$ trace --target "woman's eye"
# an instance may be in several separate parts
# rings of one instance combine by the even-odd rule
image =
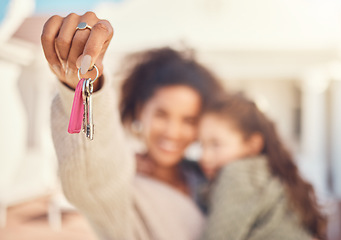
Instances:
[[[155,116],[158,117],[165,117],[166,115],[166,113],[162,111],[159,110],[155,112]]]
[[[183,121],[187,124],[192,125],[196,125],[197,121],[197,119],[193,118],[187,118]]]

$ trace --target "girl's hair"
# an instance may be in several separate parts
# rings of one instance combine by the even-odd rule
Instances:
[[[264,140],[264,145],[262,151],[267,157],[269,167],[273,175],[278,177],[285,186],[289,197],[289,201],[293,209],[297,211],[303,224],[311,233],[315,237],[319,239],[325,239],[326,223],[326,218],[321,214],[312,185],[302,179],[292,156],[281,141],[273,122],[268,119],[257,107],[255,103],[249,100],[241,94],[232,94],[218,97],[207,106],[204,112],[218,115],[232,121],[235,125],[242,133],[246,139],[255,133],[260,133]]]
[[[121,121],[128,126],[137,118],[140,111],[143,106],[153,95],[159,88],[175,85],[183,85],[188,86],[198,92],[201,98],[203,107],[209,98],[222,88],[219,82],[211,72],[194,60],[192,51],[177,51],[165,46],[165,48],[153,49],[129,55],[125,62],[129,65],[126,68],[121,91],[121,96],[119,105],[121,117]]]

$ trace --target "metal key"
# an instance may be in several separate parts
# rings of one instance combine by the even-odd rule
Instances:
[[[90,78],[85,81],[86,82],[85,87],[86,103],[86,107],[84,107],[88,110],[86,110],[87,114],[85,115],[86,121],[86,137],[91,140],[93,140],[94,130],[93,117],[92,102],[93,84],[92,80]]]
[[[84,111],[83,110],[83,115],[82,130],[83,132],[89,140],[93,140],[94,130],[93,116],[92,101],[93,87],[93,83],[98,79],[99,73],[98,69],[96,65],[92,66],[94,67],[92,68],[96,70],[96,76],[93,81],[91,78],[83,78],[81,79],[80,72],[80,67],[78,70],[78,79],[83,80],[82,91],[82,96]],[[93,69],[89,70],[90,71]]]
[[[85,79],[83,82],[82,90],[83,106],[84,107],[83,118],[82,130],[86,135],[86,128],[88,120],[87,119],[88,114],[87,99],[86,88],[86,84],[87,80]]]

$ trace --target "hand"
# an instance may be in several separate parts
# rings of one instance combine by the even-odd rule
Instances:
[[[81,68],[81,74],[87,76],[94,78],[96,73],[94,72],[87,72],[95,63],[99,70],[99,76],[101,76],[103,72],[103,58],[113,35],[113,29],[110,23],[106,20],[98,19],[94,12],[88,12],[81,16],[73,13],[64,18],[57,15],[51,17],[44,25],[41,37],[41,41],[45,56],[53,73],[58,77],[58,79],[70,87],[75,89],[79,80],[77,76],[77,72],[79,67]],[[86,22],[93,29],[76,30],[76,28],[80,22]],[[94,84],[94,90],[98,90],[100,81],[96,81]]]
[[[155,164],[147,155],[137,154],[136,155],[136,162],[137,172],[143,175],[150,176],[152,176],[155,168]]]

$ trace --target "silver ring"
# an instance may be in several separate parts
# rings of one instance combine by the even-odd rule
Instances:
[[[93,65],[93,68],[89,71],[92,71],[94,67],[95,70],[96,68],[96,77],[94,78],[95,79],[90,82],[93,83],[97,80],[97,79],[99,75],[99,71],[96,65]],[[78,70],[78,79],[81,80],[80,73],[80,67]]]
[[[76,30],[83,30],[87,29],[91,30],[93,28],[90,26],[85,22],[80,22],[76,28]]]

